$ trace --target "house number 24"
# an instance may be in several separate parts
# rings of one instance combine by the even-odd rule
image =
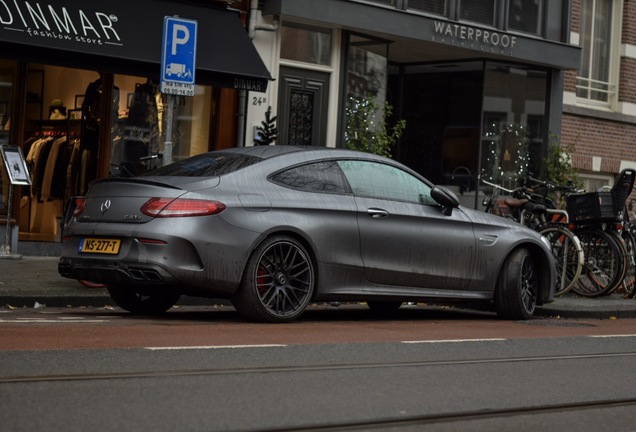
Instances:
[[[252,105],[256,106],[260,106],[267,103],[267,101],[265,97],[253,97],[253,100]]]

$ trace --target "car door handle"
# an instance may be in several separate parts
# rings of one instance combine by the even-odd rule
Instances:
[[[385,210],[376,208],[369,208],[367,211],[368,215],[372,217],[373,218],[383,218],[388,216],[389,212]]]

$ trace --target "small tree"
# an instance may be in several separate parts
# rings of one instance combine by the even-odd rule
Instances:
[[[372,96],[368,96],[362,100],[351,97],[346,112],[346,127],[345,136],[346,144],[349,149],[372,153],[388,157],[392,157],[392,151],[395,144],[401,137],[406,126],[406,120],[398,120],[392,128],[387,127],[385,119],[390,118],[393,113],[393,106],[387,102],[384,104],[383,111],[380,111],[380,107]]]
[[[257,133],[254,139],[254,145],[269,145],[273,143],[277,140],[278,136],[278,131],[275,124],[277,116],[271,117],[271,106],[269,106],[265,114],[265,120],[261,122],[261,126],[257,126]]]
[[[577,189],[583,188],[583,183],[578,174],[572,165],[572,154],[575,150],[575,144],[568,144],[564,146],[559,145],[557,134],[551,134],[551,141],[548,149],[548,153],[545,164],[546,170],[546,179],[551,183],[557,185],[566,185],[570,184]],[[563,196],[554,197],[560,207],[564,207]]]
[[[559,185],[565,185],[570,183],[578,188],[582,187],[582,182],[577,172],[572,165],[572,154],[575,150],[574,144],[560,145],[558,142],[558,136],[551,133],[551,142],[548,151],[548,156],[546,159],[546,179],[552,183]]]

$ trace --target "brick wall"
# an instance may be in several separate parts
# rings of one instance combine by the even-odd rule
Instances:
[[[568,114],[564,113],[562,118],[563,126],[561,140],[562,145],[574,145],[573,165],[575,169],[592,171],[592,157],[601,157],[601,173],[612,174],[617,174],[620,170],[621,161],[629,161],[636,162],[636,124],[630,124]]]
[[[636,121],[613,121],[601,118],[564,113],[562,120],[562,132],[561,141],[563,145],[574,145],[576,151],[572,156],[574,168],[587,171],[593,171],[592,161],[593,157],[601,158],[600,174],[618,174],[622,162],[628,161],[636,165]],[[636,104],[636,59],[621,57],[620,64],[619,92],[618,97],[620,102],[626,102]],[[624,5],[621,44],[627,44],[636,45],[636,0],[625,0]],[[571,28],[572,32],[580,32],[580,16],[581,0],[573,0]],[[564,71],[564,89],[568,92],[576,92],[576,71]],[[594,110],[589,110],[590,114],[594,116]]]

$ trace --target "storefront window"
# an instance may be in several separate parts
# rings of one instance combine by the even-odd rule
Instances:
[[[542,24],[543,4],[543,0],[510,0],[508,16],[508,25],[509,29],[538,35],[541,34]]]
[[[547,80],[547,75],[544,71],[522,68],[501,64],[487,63],[484,79],[484,86],[482,144],[482,156],[481,169],[485,172],[485,176],[509,188],[518,186],[518,181],[531,173],[538,177],[541,172],[541,161],[546,153],[544,138],[545,110],[545,99]]]
[[[210,116],[212,100],[212,87],[196,85],[194,97],[168,96],[160,93],[158,83],[143,77],[115,75],[115,94],[113,112],[117,113],[112,129],[112,135],[110,167],[110,175],[125,177],[138,174],[164,164],[162,156],[166,148],[166,141],[168,110],[168,97],[174,97],[173,110],[172,139],[170,140],[172,160],[177,161],[209,150],[210,126]]]
[[[373,104],[379,108],[371,114],[375,116],[375,121],[371,120],[366,122],[371,128],[382,123],[384,113],[382,109],[386,103],[388,66],[387,55],[387,46],[386,42],[370,39],[359,35],[351,34],[349,41],[347,65],[347,115],[354,115],[358,111]],[[374,132],[370,131],[360,131],[360,133]],[[345,140],[350,139],[345,136]]]
[[[460,19],[476,22],[492,26],[495,25],[496,0],[459,0],[459,9]]]
[[[296,61],[326,66],[330,65],[331,51],[331,30],[307,26],[294,23],[285,23],[281,29],[281,58]]]
[[[11,61],[4,61],[0,60],[0,146],[6,145],[10,145],[11,115],[11,109],[13,92],[15,83],[16,63]],[[9,179],[4,166],[4,161],[0,161],[0,217],[6,220],[6,214],[8,209],[9,185]],[[0,244],[4,244],[4,239],[0,239]]]
[[[29,63],[26,79],[26,95],[23,152],[32,177],[32,186],[23,188],[19,212],[20,240],[59,241],[60,223],[65,204],[72,196],[85,194],[89,183],[98,177],[98,172],[107,172],[112,176],[132,176],[163,164],[161,157],[166,139],[166,96],[159,93],[157,83],[145,77],[122,75],[115,75],[113,89],[106,88],[107,81],[103,75],[96,71]],[[212,96],[212,87],[196,85],[194,97],[174,97],[172,136],[172,160],[178,160],[209,150]],[[103,142],[104,132],[99,129],[109,115],[112,121],[109,142]],[[101,112],[102,99],[106,95],[112,96],[110,113]]]

